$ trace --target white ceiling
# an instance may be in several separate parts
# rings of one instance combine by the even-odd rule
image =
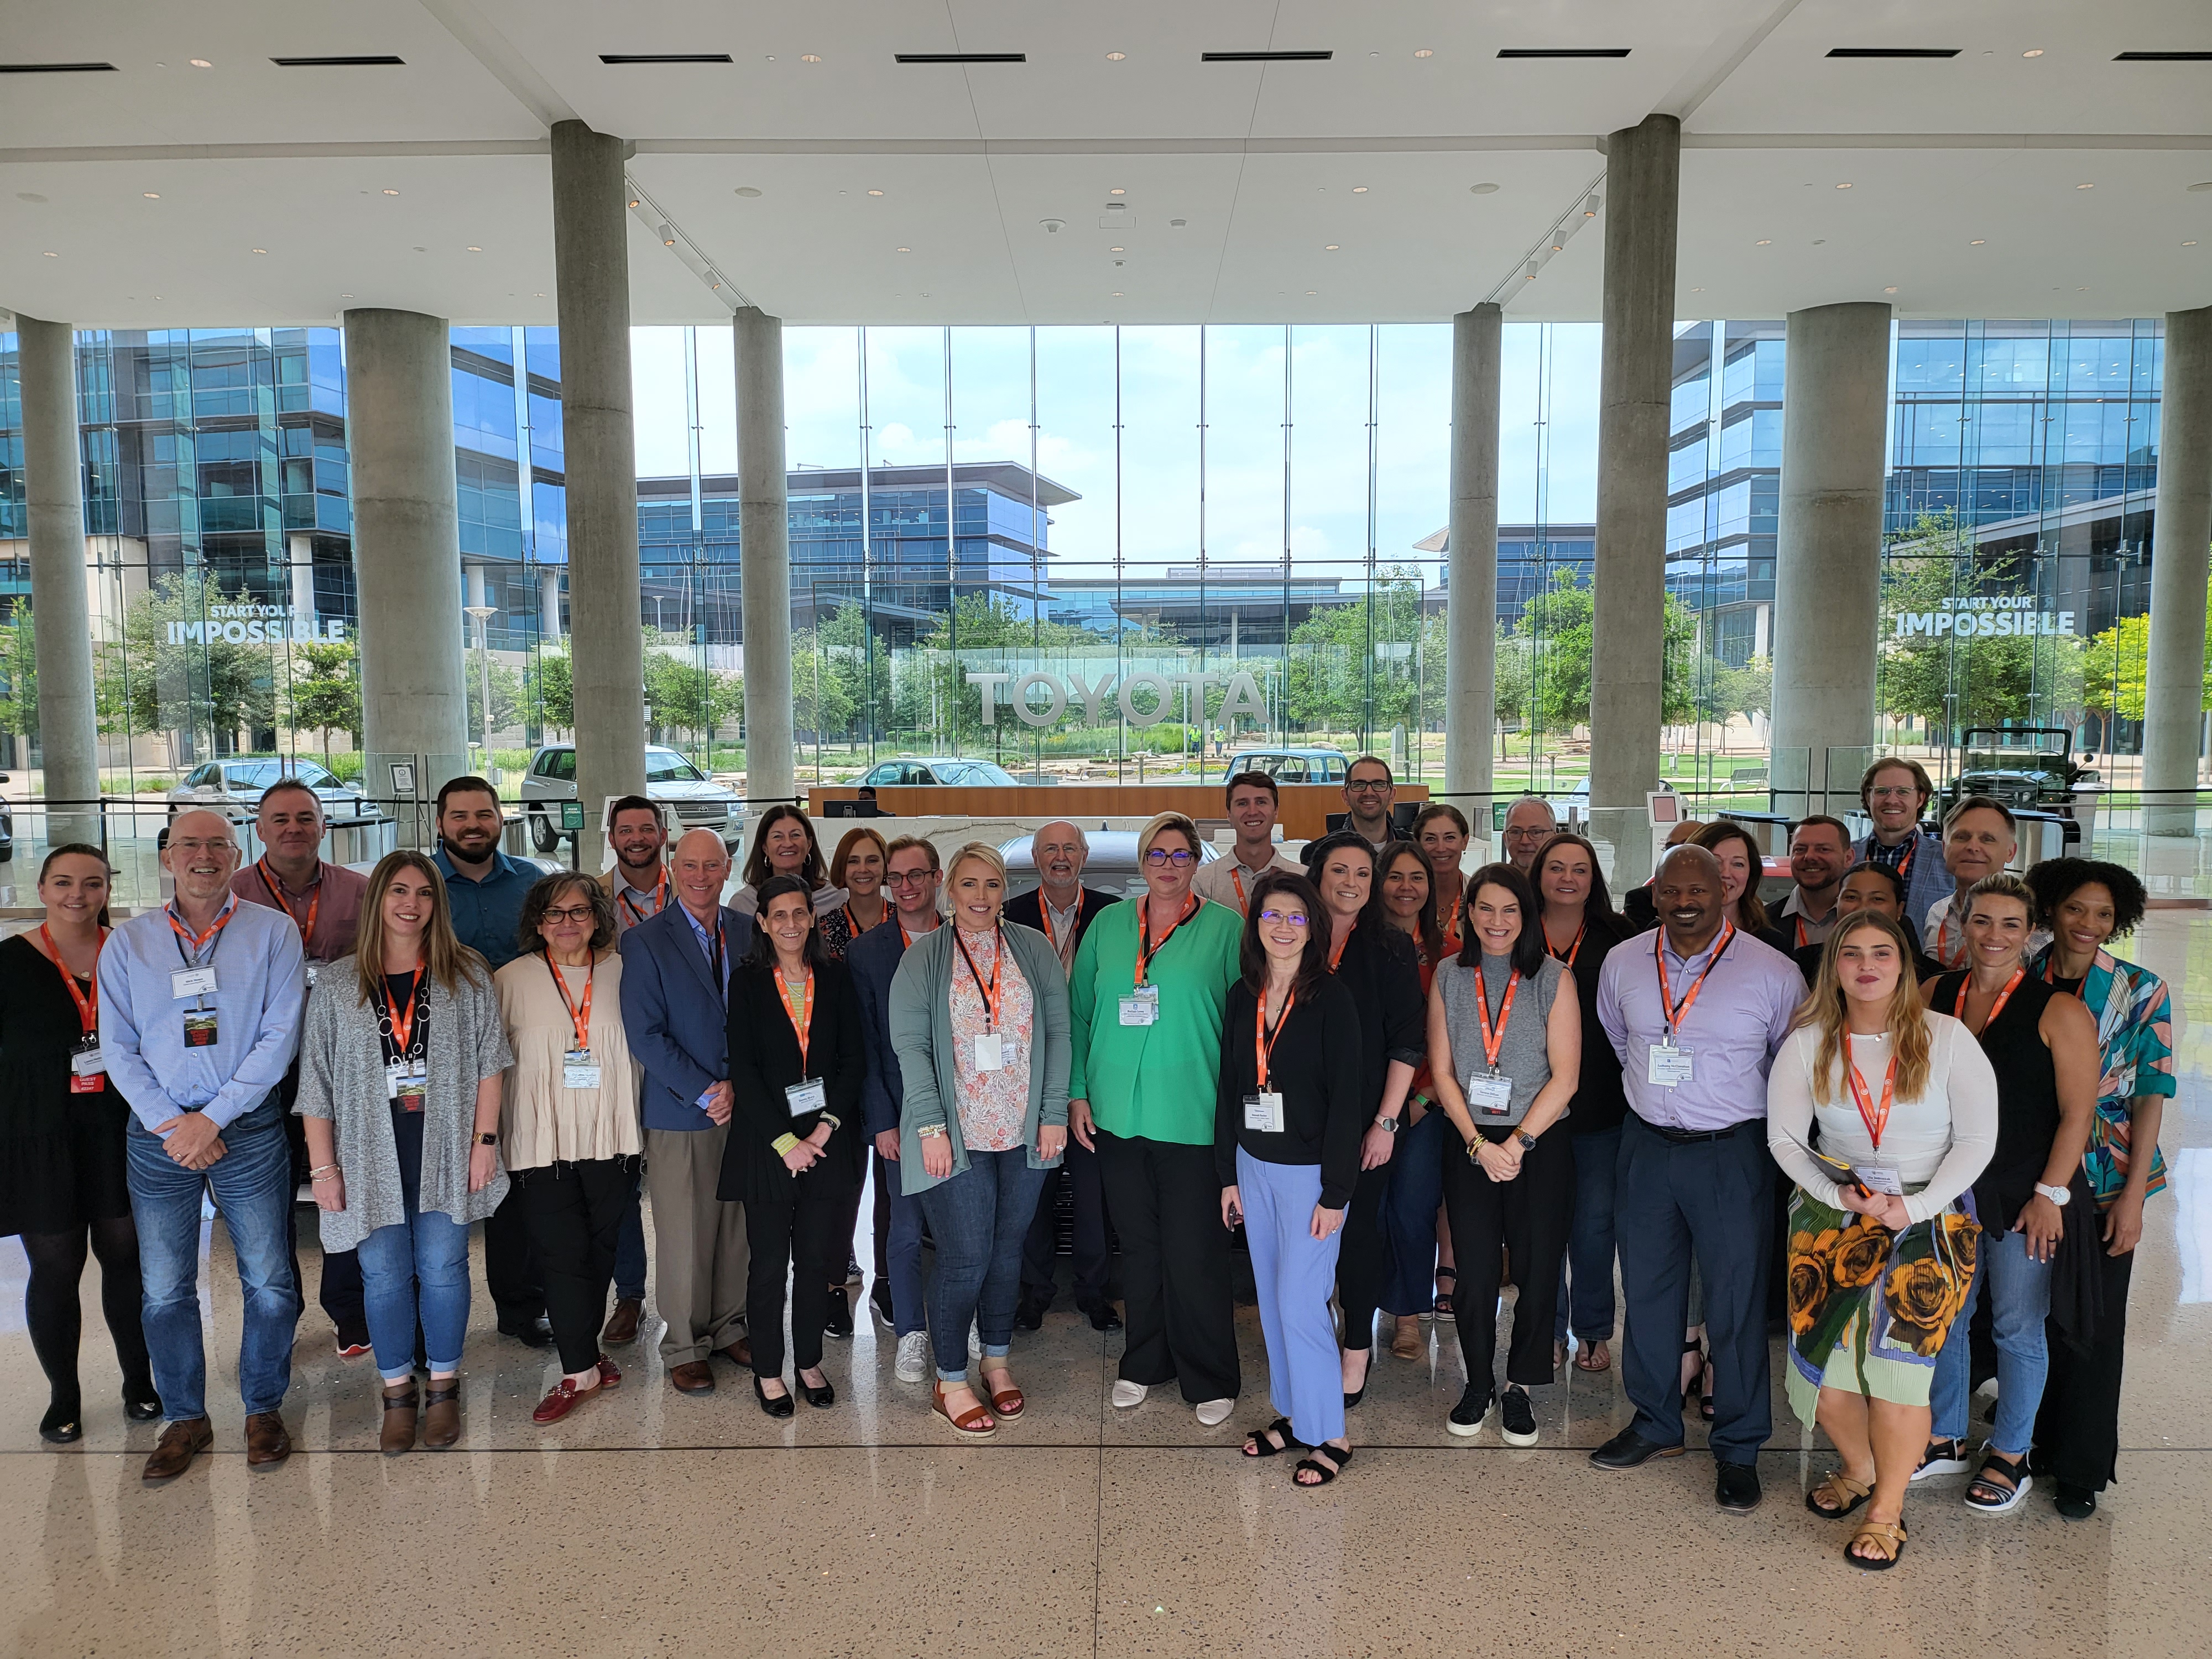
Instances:
[[[712,322],[747,300],[799,323],[1397,320],[1437,319],[1495,295],[1520,319],[1592,318],[1601,293],[1602,135],[1661,110],[1684,118],[1679,315],[1758,316],[1841,299],[1889,299],[1905,316],[2131,316],[2212,303],[2212,64],[2115,64],[2117,52],[2212,49],[2212,3],[2179,0],[1402,0],[1391,6],[1281,0],[1070,6],[1054,0],[82,0],[6,11],[0,63],[111,61],[117,73],[0,76],[0,307],[109,327],[329,322],[348,305],[404,306],[475,323],[554,320],[547,125],[575,117],[633,143],[632,318],[639,323]],[[1025,51],[1023,64],[898,66],[894,52]],[[1329,63],[1201,64],[1204,50],[1332,49]],[[600,52],[728,52],[728,64],[606,66]],[[1829,59],[1832,46],[1956,46],[1949,60]],[[1625,59],[1500,60],[1500,47],[1628,46]],[[271,56],[401,56],[404,67],[278,69]]]

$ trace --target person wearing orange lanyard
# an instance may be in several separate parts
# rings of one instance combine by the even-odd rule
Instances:
[[[540,1275],[562,1374],[532,1412],[540,1425],[557,1422],[603,1387],[619,1386],[623,1373],[599,1346],[624,1217],[636,1199],[642,1141],[638,1068],[628,1047],[622,1012],[623,960],[614,951],[614,903],[592,878],[569,871],[544,877],[529,890],[517,927],[521,952],[493,976],[514,1063],[507,1073],[499,1143]]]
[[[1899,921],[1863,910],[1839,921],[1768,1079],[1767,1147],[1793,1186],[1789,1212],[1787,1395],[1801,1422],[1825,1430],[1841,1462],[1805,1498],[1813,1514],[1838,1520],[1868,1509],[1842,1553],[1855,1567],[1881,1571],[1896,1562],[1906,1542],[1902,1506],[1929,1437],[1930,1389],[1943,1354],[1967,1340],[1948,1315],[1965,1298],[1977,1251],[1990,1245],[1968,1194],[1998,1141],[1998,1083],[1988,1057],[1948,1009],[1923,1009],[1911,965],[1911,944]]]
[[[888,866],[888,846],[882,835],[872,827],[860,824],[844,833],[830,863],[829,884],[844,893],[842,902],[820,915],[824,951],[835,960],[845,960],[850,946],[861,936],[890,920],[893,908],[884,884]]]
[[[1431,1073],[1425,1060],[1409,1085],[1403,1131],[1393,1158],[1393,1173],[1382,1217],[1389,1256],[1379,1305],[1395,1322],[1390,1349],[1395,1357],[1411,1361],[1426,1357],[1427,1341],[1424,1323],[1437,1312],[1437,1282],[1455,1275],[1441,1206],[1443,1115],[1436,1110]],[[1381,861],[1381,910],[1386,924],[1404,935],[1416,951],[1421,993],[1425,999],[1436,965],[1457,951],[1439,924],[1431,860],[1416,842],[1389,848]]]
[[[1837,818],[1817,815],[1802,819],[1793,830],[1790,848],[1790,872],[1795,884],[1776,915],[1790,951],[1824,943],[1838,916],[1837,905],[1842,878],[1850,863],[1848,827]]]
[[[142,1324],[139,1253],[127,1182],[125,1133],[129,1107],[108,1085],[98,1043],[99,953],[105,937],[110,869],[97,847],[66,843],[51,849],[41,865],[37,892],[46,916],[39,928],[0,942],[0,1236],[20,1234],[29,1268],[25,1293],[26,1327],[50,1388],[50,1405],[38,1429],[41,1438],[56,1445],[75,1443],[84,1434],[78,1364],[82,1280],[88,1247],[100,1261],[101,1306],[123,1375],[124,1413],[131,1422],[152,1422],[161,1414]]]
[[[609,811],[608,843],[615,860],[608,877],[616,910],[618,938],[635,926],[659,914],[670,902],[672,896],[664,856],[669,836],[660,806],[647,796],[626,795],[613,801]]]
[[[358,1256],[365,1283],[367,1314],[382,1388],[379,1445],[386,1456],[404,1454],[417,1443],[443,1450],[461,1436],[459,1373],[470,1311],[469,1227],[493,1212],[510,1187],[498,1155],[502,1073],[513,1060],[489,965],[454,937],[443,877],[426,855],[403,850],[386,856],[369,878],[356,954],[335,963],[311,997],[302,1034],[297,1109],[310,1152],[310,1178],[326,1250],[343,1249]],[[419,1401],[414,1378],[420,1330],[430,1387]]]
[[[1243,1441],[1243,1455],[1257,1459],[1310,1448],[1293,1467],[1292,1481],[1306,1488],[1330,1483],[1352,1459],[1329,1304],[1346,1208],[1358,1180],[1364,1101],[1361,1091],[1362,1043],[1358,1016],[1347,987],[1328,971],[1325,915],[1318,895],[1304,876],[1269,872],[1255,884],[1240,948],[1242,974],[1229,993],[1216,1105],[1214,1151],[1224,1226],[1245,1228],[1267,1356],[1273,1420]]]
[[[817,1410],[835,1406],[836,1393],[821,1367],[830,1283],[851,1245],[851,1194],[860,1183],[866,1146],[860,1097],[866,1067],[860,1008],[850,969],[823,951],[809,883],[802,875],[770,875],[758,887],[757,932],[748,957],[731,978],[726,1036],[734,1114],[717,1195],[744,1205],[750,1253],[747,1302],[757,1401],[771,1419],[789,1419],[797,1409],[784,1375],[786,1278],[790,1277],[791,1347],[799,1392]]]
[[[1937,1364],[1932,1396],[1932,1435],[1920,1477],[1963,1471],[1972,1373],[1967,1328],[1986,1280],[1997,1355],[1998,1408],[1983,1461],[1964,1498],[1967,1506],[1993,1514],[2011,1511],[2031,1487],[2027,1460],[2049,1369],[2046,1322],[2071,1340],[2089,1340],[2096,1308],[2083,1283],[2095,1271],[2096,1216],[2082,1163],[2094,1127],[2101,1068],[2095,1023],[2082,1004],[2027,969],[2038,918],[2033,890],[2002,869],[1978,880],[1966,896],[1963,926],[1967,964],[1922,987],[1927,1007],[1957,1018],[1976,1034],[1996,1073],[1998,1113],[1996,1151],[1974,1183],[1974,1202],[1985,1233],[1973,1278]]]
[[[1921,828],[1921,818],[1935,793],[1934,782],[1920,763],[1898,755],[1873,761],[1863,775],[1859,794],[1873,826],[1869,835],[1851,843],[1850,853],[1853,863],[1873,863],[1893,872],[1899,877],[1905,917],[1917,925],[1936,902],[1948,896],[1953,884],[1945,866],[1942,838]]]
[[[1437,915],[1447,953],[1456,953],[1459,947],[1465,875],[1461,866],[1471,838],[1470,826],[1461,809],[1447,802],[1432,802],[1422,807],[1414,817],[1412,837],[1429,863]]]
[[[1551,1347],[1558,1281],[1568,1237],[1576,1180],[1571,1136],[1553,1130],[1577,1091],[1582,1048],[1580,1005],[1565,968],[1547,951],[1535,894],[1523,874],[1509,863],[1493,863],[1469,877],[1462,952],[1437,968],[1427,1002],[1428,1048],[1439,1103],[1456,1134],[1443,1158],[1443,1188],[1461,1267],[1456,1321],[1467,1382],[1444,1425],[1456,1437],[1476,1436],[1498,1397],[1501,1437],[1508,1445],[1533,1445],[1539,1435],[1529,1389],[1554,1382],[1557,1364]],[[1495,1338],[1502,1250],[1510,1252],[1518,1288],[1503,1395],[1495,1394]]]
[[[2018,852],[2015,821],[2009,808],[1990,796],[1970,795],[1957,801],[1943,819],[1942,856],[1954,890],[1929,905],[1918,919],[1923,949],[1948,969],[1961,969],[1968,964],[1969,951],[1965,931],[1967,896],[1980,879],[2007,871]],[[2032,931],[2025,949],[2031,957],[2048,943],[2049,934],[2039,928]]]
[[[1282,855],[1275,842],[1279,802],[1279,787],[1273,775],[1259,770],[1233,773],[1224,786],[1224,805],[1234,837],[1229,857],[1200,865],[1191,887],[1202,899],[1231,907],[1242,916],[1247,912],[1249,896],[1261,877],[1271,871],[1302,872],[1302,866]]]

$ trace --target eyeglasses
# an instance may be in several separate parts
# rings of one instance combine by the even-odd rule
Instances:
[[[884,878],[884,884],[896,888],[911,885],[918,887],[926,886],[939,872],[925,870],[918,872],[887,873]]]
[[[1270,908],[1261,911],[1259,920],[1265,925],[1284,924],[1302,927],[1307,926],[1309,919],[1304,912],[1295,910],[1285,911]]]
[[[1868,794],[1869,799],[1915,799],[1919,793],[1915,786],[1899,787],[1878,787],[1869,789]]]
[[[1516,827],[1508,826],[1503,832],[1506,838],[1515,840],[1535,840],[1546,838],[1553,831],[1540,827]]]
[[[1145,859],[1147,864],[1156,868],[1164,867],[1171,863],[1178,871],[1194,862],[1195,854],[1182,849],[1172,850],[1154,848],[1147,850]]]
[[[238,850],[234,842],[228,839],[173,839],[167,844],[171,851],[185,853],[214,852],[229,854]]]
[[[566,908],[550,908],[542,913],[543,921],[553,922],[568,921],[581,924],[592,922],[595,919],[595,910],[589,904]]]
[[[1393,787],[1389,780],[1349,781],[1345,787],[1347,791],[1352,793],[1378,793],[1387,791]]]

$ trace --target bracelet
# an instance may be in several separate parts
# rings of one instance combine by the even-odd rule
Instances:
[[[313,1166],[310,1168],[309,1173],[311,1179],[318,1178],[323,1176],[339,1172],[340,1166],[334,1162],[319,1166]]]
[[[311,1185],[322,1184],[327,1181],[339,1178],[339,1171],[332,1169],[320,1172],[311,1172]]]
[[[787,1132],[775,1138],[772,1144],[773,1148],[781,1156],[785,1156],[802,1143],[798,1137]]]
[[[939,1138],[946,1136],[948,1133],[946,1126],[942,1123],[931,1123],[920,1126],[916,1129],[917,1139]]]

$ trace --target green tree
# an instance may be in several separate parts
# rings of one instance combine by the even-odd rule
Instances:
[[[4,624],[0,624],[0,727],[27,736],[36,733],[38,719],[38,690],[34,623],[29,599],[18,596]]]
[[[1438,647],[1431,653],[1425,632],[1419,574],[1400,566],[1378,571],[1366,595],[1340,605],[1316,607],[1290,632],[1288,713],[1292,724],[1310,731],[1341,733],[1385,732],[1399,724],[1413,725],[1423,716],[1422,692],[1431,677],[1437,681],[1439,708],[1443,662],[1440,629],[1433,635]]]
[[[493,660],[489,668],[491,702],[490,732],[514,726],[521,718],[523,690],[521,678],[514,668]],[[483,717],[484,651],[478,647],[466,650],[465,665],[467,684],[467,735],[471,739],[487,735]]]
[[[1532,660],[1528,700],[1533,714],[1548,730],[1563,733],[1589,724],[1594,650],[1594,594],[1571,568],[1554,571],[1553,589],[1529,600],[1516,626],[1516,635],[1530,642]],[[1695,617],[1673,592],[1666,594],[1663,605],[1662,721],[1673,725],[1688,720],[1698,712],[1700,684],[1695,651]]]
[[[525,672],[526,702],[537,710],[538,721],[545,727],[561,730],[574,730],[574,721],[572,661],[566,651],[542,650]]]
[[[2144,715],[2149,620],[2147,614],[2120,618],[2117,625],[2092,637],[2083,651],[2081,665],[2082,705],[2105,720],[2116,714],[2118,718],[2140,720]],[[2201,707],[2212,711],[2212,658],[2208,658]],[[2212,629],[2212,594],[2208,594],[2208,628]]]
[[[350,639],[295,644],[291,648],[291,667],[286,698],[286,721],[293,729],[315,731],[320,734],[325,765],[330,763],[330,736],[332,730],[347,730],[357,749],[362,742],[362,690],[357,645]]]
[[[101,672],[112,688],[103,702],[133,733],[165,732],[176,761],[178,735],[205,736],[216,748],[245,731],[273,725],[276,706],[274,650],[270,645],[207,639],[206,629],[222,627],[215,608],[252,602],[246,591],[227,594],[212,575],[173,571],[160,577],[126,611],[121,644],[106,647]],[[196,623],[203,629],[198,640],[190,635]]]

